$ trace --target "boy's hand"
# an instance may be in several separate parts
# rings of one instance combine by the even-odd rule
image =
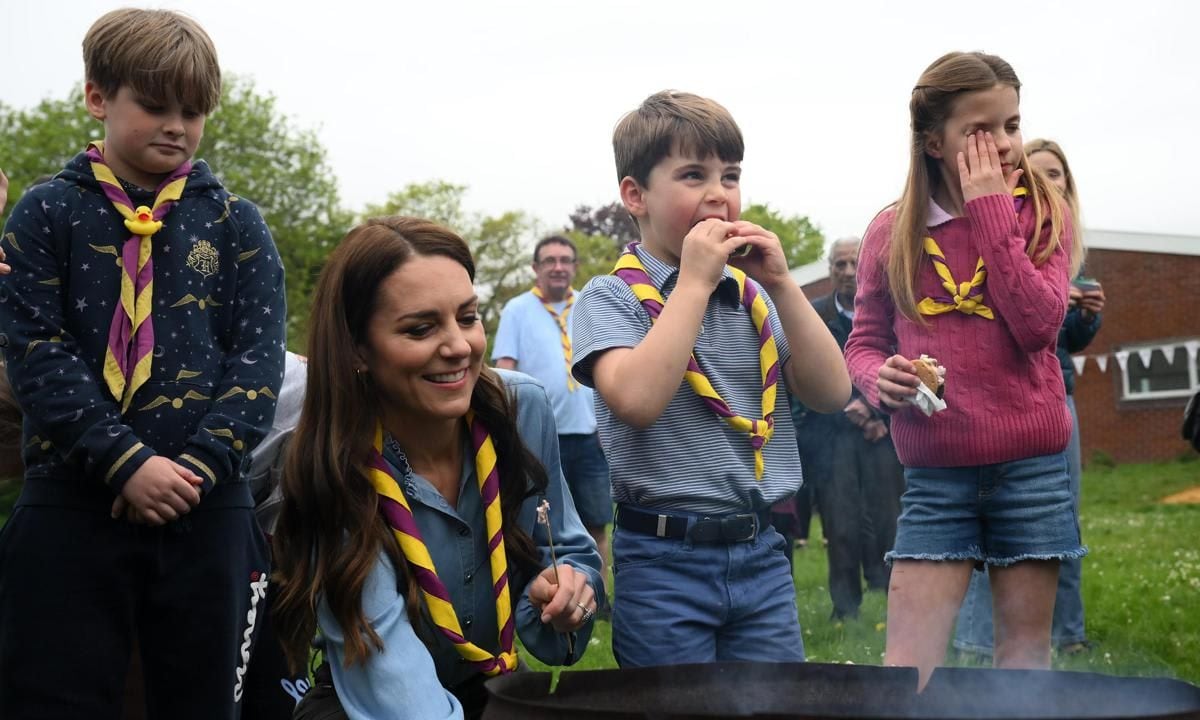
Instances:
[[[6,258],[6,254],[2,247],[0,250],[0,275],[10,274],[11,270],[11,266],[3,262]]]
[[[186,513],[200,501],[199,485],[203,482],[195,473],[165,457],[155,456],[146,461],[127,481],[112,506],[111,514],[114,519],[128,512],[128,518],[134,522],[143,521],[152,525],[162,525]]]
[[[959,152],[957,156],[958,173],[963,195],[964,204],[974,199],[988,195],[997,194],[1011,195],[1023,173],[1022,169],[1014,169],[1006,180],[1003,174],[1003,166],[996,147],[994,138],[990,132],[979,131],[968,137],[966,152]]]
[[[736,236],[736,224],[712,218],[697,223],[684,238],[680,254],[680,272],[677,286],[689,282],[702,282],[707,292],[711,293],[720,281],[726,264],[731,253],[744,243],[744,239]]]
[[[779,283],[794,283],[790,275],[785,254],[778,236],[762,227],[748,221],[740,220],[733,223],[737,232],[738,245],[749,244],[755,249],[744,257],[735,257],[728,260],[730,264],[742,270],[764,287],[769,292]]]
[[[895,409],[900,409],[908,403],[908,399],[916,395],[918,386],[921,382],[911,362],[901,355],[897,354],[888,358],[878,371],[877,384],[880,402],[890,408]]]

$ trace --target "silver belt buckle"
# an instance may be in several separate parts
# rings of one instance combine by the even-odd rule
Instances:
[[[753,540],[756,536],[758,532],[758,518],[757,514],[752,513],[729,516],[723,523],[723,531],[730,528],[729,521],[736,521],[740,522],[749,519],[749,530],[747,535],[735,537],[730,537],[723,532],[726,541],[731,542],[743,542]]]
[[[667,526],[668,516],[663,514],[658,514],[657,516],[656,537],[663,538],[667,536]]]

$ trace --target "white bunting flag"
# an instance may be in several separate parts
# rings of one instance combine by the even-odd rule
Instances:
[[[1196,361],[1198,352],[1200,352],[1200,341],[1192,340],[1185,343],[1185,347],[1187,352],[1189,365]]]
[[[1151,365],[1151,359],[1154,348],[1139,348],[1136,352],[1144,368],[1149,369]],[[1124,365],[1121,366],[1124,370]]]
[[[1072,355],[1072,361],[1074,365],[1075,373],[1078,377],[1082,375],[1086,361],[1086,355]]]
[[[1164,345],[1161,349],[1169,364],[1174,365],[1177,359],[1178,351],[1181,346],[1177,344],[1173,344],[1171,345]]]
[[[1106,372],[1107,368],[1108,356],[1106,355],[1099,355],[1094,357],[1099,368],[1102,373]]]
[[[1122,350],[1114,353],[1114,355],[1123,374],[1127,368],[1128,360],[1130,353],[1127,351]]]

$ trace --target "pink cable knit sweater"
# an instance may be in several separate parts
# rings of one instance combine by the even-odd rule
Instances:
[[[1054,350],[1067,305],[1071,227],[1066,229],[1064,241],[1047,262],[1036,267],[1024,250],[1033,222],[1033,202],[1025,202],[1018,218],[1011,198],[997,193],[967,202],[964,217],[950,219],[928,230],[944,253],[955,282],[969,281],[981,256],[989,273],[983,288],[985,305],[995,312],[995,321],[955,311],[926,317],[926,327],[898,315],[889,294],[886,262],[894,209],[883,211],[869,227],[861,249],[854,326],[844,352],[852,380],[873,406],[880,407],[876,382],[880,366],[894,353],[913,359],[925,352],[946,367],[945,400],[949,408],[928,418],[913,405],[892,413],[891,431],[900,460],[905,466],[946,467],[985,465],[1059,452],[1068,444],[1071,427],[1060,366]],[[946,294],[927,255],[922,260],[917,299]],[[1043,232],[1043,242],[1049,233],[1048,219]]]

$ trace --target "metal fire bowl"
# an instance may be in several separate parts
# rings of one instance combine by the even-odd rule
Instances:
[[[924,718],[932,720],[1034,720],[1148,718],[1200,720],[1200,688],[1178,680],[1120,677],[1081,672],[938,668],[923,694],[916,694],[916,669],[807,663],[720,663],[562,673],[555,691],[550,693],[551,673],[519,672],[487,681],[490,696],[483,720],[532,720],[565,718],[570,720],[722,718],[882,720]]]

